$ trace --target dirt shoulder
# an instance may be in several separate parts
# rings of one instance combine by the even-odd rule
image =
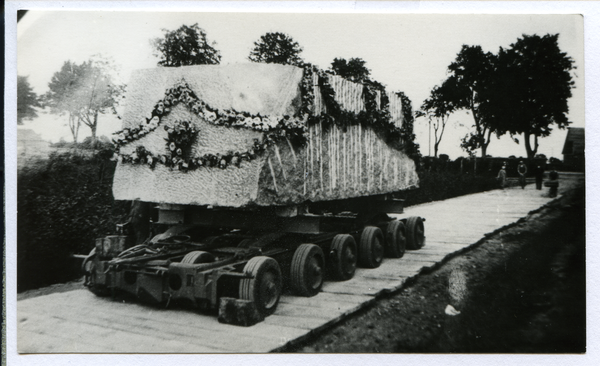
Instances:
[[[468,251],[456,256],[429,273],[419,276],[399,292],[380,301],[320,334],[305,344],[285,352],[369,353],[373,352],[394,353],[585,353],[585,195],[581,181],[578,188],[564,187],[565,195],[506,229],[488,237]],[[446,315],[448,304],[461,313],[456,315]]]
[[[24,300],[30,298],[47,295],[55,293],[65,292],[80,289],[84,289],[83,282],[83,277],[78,280],[72,281],[65,283],[60,283],[37,289],[28,290],[17,294],[17,301]]]

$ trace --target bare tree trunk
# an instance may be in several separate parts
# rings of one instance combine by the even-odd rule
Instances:
[[[74,142],[77,143],[79,127],[80,127],[80,119],[71,113],[69,113],[69,127],[71,131],[73,138]]]
[[[487,132],[487,137],[483,135],[485,135],[485,130],[483,131],[482,136],[483,141],[482,142],[482,158],[486,158],[487,154],[487,148],[491,140],[491,135],[492,131],[490,128]]]
[[[96,142],[97,120],[98,122],[98,111],[96,110],[94,114],[94,120],[90,127],[91,128],[92,138],[92,143]]]
[[[538,146],[538,136],[534,134],[534,147],[531,146],[530,137],[531,139],[531,134],[528,132],[524,132],[524,137],[526,150],[528,159],[532,160],[537,152]]]

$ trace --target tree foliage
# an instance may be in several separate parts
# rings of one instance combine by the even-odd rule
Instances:
[[[440,86],[435,86],[432,90],[429,98],[424,101],[421,107],[421,110],[416,112],[416,117],[427,117],[430,125],[434,130],[434,157],[438,156],[439,145],[442,139],[449,117],[456,109],[455,98],[448,97],[456,94],[457,82],[455,77],[450,77]]]
[[[342,58],[335,58],[331,65],[331,70],[337,75],[354,82],[358,82],[362,83],[366,81],[370,80],[370,70],[365,66],[366,62],[360,58],[351,58],[347,61]]]
[[[170,31],[166,29],[162,29],[165,37],[152,39],[151,43],[155,50],[154,55],[161,58],[157,65],[165,67],[176,67],[194,65],[219,64],[221,59],[220,51],[215,48],[216,42],[209,43],[206,37],[205,31],[196,24],[191,26],[183,25],[176,30]]]
[[[31,120],[37,117],[37,110],[33,107],[39,107],[40,105],[38,98],[38,96],[34,93],[32,88],[28,81],[28,77],[24,76],[18,76],[17,81],[17,124],[22,125],[24,120]]]
[[[493,116],[496,129],[510,133],[513,137],[522,133],[528,158],[532,159],[535,155],[539,145],[538,138],[550,135],[553,124],[564,130],[570,123],[566,115],[568,111],[568,100],[572,95],[571,90],[574,84],[570,71],[574,69],[573,60],[560,50],[558,43],[558,34],[548,35],[542,37],[535,35],[530,36],[524,35],[507,49],[500,49],[498,57],[497,67],[493,87],[493,97],[494,103],[490,103],[489,113]]]
[[[419,144],[414,142],[416,137],[414,133],[414,122],[415,116],[413,112],[411,99],[402,92],[397,92],[396,94],[401,100],[402,107],[403,121],[400,133],[406,154],[418,164],[421,154],[419,148]]]
[[[111,73],[115,68],[112,61],[94,55],[91,59],[80,64],[69,61],[65,62],[60,70],[54,74],[49,84],[49,91],[43,96],[44,104],[50,108],[51,113],[62,115],[66,113],[69,115],[69,125],[74,141],[77,142],[79,128],[82,123],[91,129],[93,139],[95,139],[98,122],[98,115],[109,112],[116,113],[116,107],[119,97],[123,93],[125,86],[117,84],[114,80],[116,76]]]
[[[491,86],[494,75],[494,67],[496,60],[496,56],[489,52],[485,53],[480,46],[471,46],[463,45],[454,62],[450,64],[448,68],[450,75],[446,82],[449,86],[446,90],[446,99],[454,105],[455,110],[467,110],[473,117],[473,130],[462,139],[461,147],[470,153],[477,149],[481,149],[481,156],[485,157],[492,133],[497,132],[490,122],[486,107],[490,101],[489,96]]]
[[[570,124],[567,118],[568,102],[574,84],[570,71],[574,68],[572,59],[558,48],[558,34],[540,37],[524,35],[507,49],[500,48],[498,55],[483,52],[480,46],[471,46],[463,45],[455,60],[448,67],[450,75],[446,81],[453,86],[441,95],[444,100],[452,103],[455,110],[465,110],[472,114],[474,122],[473,131],[463,138],[461,146],[472,155],[474,150],[481,149],[481,156],[485,157],[487,148],[493,133],[499,137],[508,132],[517,143],[516,135],[523,134],[528,157],[532,160],[538,148],[538,138],[548,136],[552,130],[552,125],[564,128]]]
[[[258,41],[254,42],[254,47],[251,51],[248,57],[250,61],[262,63],[272,63],[293,65],[298,66],[302,66],[304,62],[299,56],[303,49],[293,38],[286,34],[278,32],[269,32],[264,35],[262,35]]]

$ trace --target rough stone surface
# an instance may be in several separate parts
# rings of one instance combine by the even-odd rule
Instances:
[[[249,162],[243,161],[240,166],[203,168],[185,172],[170,169],[158,163],[154,170],[145,165],[118,164],[113,185],[115,199],[189,205],[209,205],[223,207],[265,206],[298,204],[307,201],[323,201],[389,193],[418,187],[418,179],[413,161],[405,154],[390,147],[370,127],[352,126],[344,130],[336,126],[328,128],[318,125],[309,127],[308,142],[303,146],[293,146],[285,140],[271,146],[258,158]],[[139,127],[141,117],[149,115],[156,103],[164,97],[165,90],[172,87],[183,78],[199,98],[210,105],[221,109],[228,108],[264,115],[293,114],[299,106],[299,85],[303,70],[294,66],[250,64],[248,65],[201,66],[144,70],[134,73],[129,90],[127,106],[123,127]],[[122,153],[132,153],[137,146],[143,146],[157,156],[167,153],[164,126],[174,125],[177,120],[191,121],[200,131],[191,153],[194,158],[207,154],[224,154],[249,150],[255,139],[261,139],[263,133],[248,129],[213,125],[194,114],[184,104],[178,104],[162,121],[155,131],[121,148]],[[341,95],[351,101],[357,99],[358,93],[345,82]],[[347,108],[357,108],[358,102],[349,103]]]
[[[224,297],[220,299],[218,321],[221,323],[244,326],[250,326],[258,323],[264,320],[264,316],[259,313],[254,303],[248,300],[241,300],[233,298],[228,298]]]
[[[135,71],[128,86],[127,101],[123,127],[135,127],[139,125],[141,118],[150,113],[156,103],[164,98],[165,90],[172,87],[183,79],[187,82],[198,98],[214,108],[223,109],[233,108],[238,111],[243,111],[255,114],[260,113],[264,115],[292,115],[300,106],[300,93],[299,84],[302,77],[302,69],[290,66],[273,64],[233,64],[225,65],[190,66],[185,67],[148,69]]]
[[[115,172],[113,187],[113,193],[116,199],[179,204],[224,206],[229,207],[239,207],[256,199],[258,186],[258,174],[265,158],[260,158],[253,161],[241,163],[240,167],[230,166],[225,169],[214,167],[201,168],[187,172],[183,172],[157,164],[153,170],[144,165],[119,164]],[[167,153],[166,143],[167,133],[162,126],[171,126],[178,120],[186,120],[194,123],[199,131],[196,143],[192,148],[191,157],[198,157],[208,154],[226,154],[230,151],[245,151],[251,148],[255,138],[261,138],[262,134],[252,130],[212,125],[190,112],[186,106],[179,104],[164,118],[157,130],[121,148],[122,152],[128,154],[135,150],[137,146],[143,146],[155,156]]]
[[[293,152],[288,144],[282,143],[269,149],[266,160],[259,177],[257,204],[262,205],[276,204],[281,205],[292,204],[309,200],[315,202],[381,194],[418,187],[418,178],[413,161],[405,154],[390,147],[382,141],[372,129],[365,129],[359,126],[352,126],[343,131],[334,125],[327,130],[318,125],[310,126],[309,143]]]

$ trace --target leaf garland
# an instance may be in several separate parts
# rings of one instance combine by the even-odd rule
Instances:
[[[382,85],[375,85],[363,84],[363,90],[365,109],[357,114],[355,113],[343,110],[339,104],[335,99],[335,92],[329,81],[329,74],[323,71],[319,70],[319,85],[324,102],[327,107],[327,114],[323,113],[308,120],[312,123],[322,122],[322,125],[326,128],[334,124],[340,127],[345,131],[348,126],[361,125],[364,127],[370,126],[381,136],[388,145],[397,150],[404,150],[403,138],[404,136],[403,130],[394,124],[389,109],[389,99]],[[377,90],[381,92],[380,104],[379,109],[376,102]]]

